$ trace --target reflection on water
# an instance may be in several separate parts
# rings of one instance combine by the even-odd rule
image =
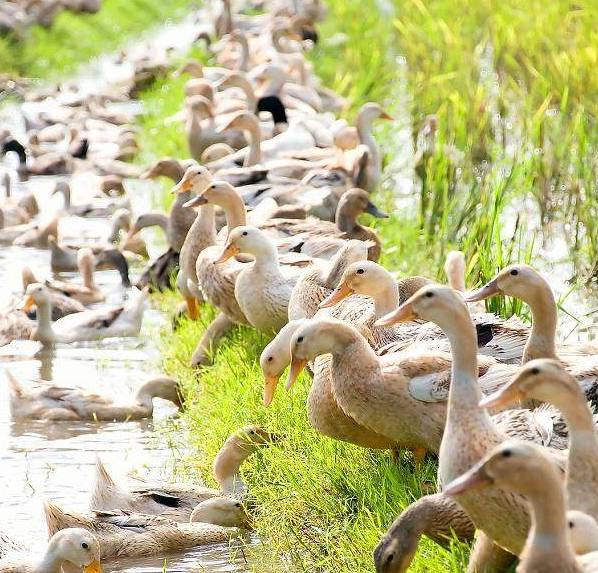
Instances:
[[[81,511],[88,509],[88,495],[94,475],[95,459],[99,455],[119,480],[125,481],[127,472],[135,470],[154,479],[167,479],[172,475],[173,457],[164,440],[152,431],[155,423],[176,413],[170,403],[156,400],[154,420],[124,423],[50,422],[11,419],[6,379],[2,371],[0,375],[0,505],[0,528],[33,547],[42,547],[47,536],[42,508],[44,499]],[[45,348],[35,341],[16,341],[0,349],[0,370],[7,368],[20,380],[46,380],[60,384],[75,385],[127,401],[147,376],[157,372],[159,356],[147,333],[156,329],[164,318],[156,311],[148,308],[144,322],[145,335],[137,339],[112,339]],[[242,551],[235,552],[233,563],[229,546],[225,544],[203,548],[172,556],[116,561],[106,564],[105,571],[150,573],[166,571],[178,573],[203,570],[214,571],[241,571],[246,569]],[[49,255],[47,251],[9,247],[0,249],[0,281],[3,286],[0,305],[22,292],[20,270],[23,265],[30,265],[40,277],[49,275]],[[107,304],[118,304],[126,298],[116,271],[96,272],[96,281],[107,296]],[[62,228],[68,236],[80,238],[82,226],[101,237],[108,231],[104,220],[87,221],[68,216]],[[36,178],[22,185],[22,189],[33,189],[43,205],[50,205],[49,194],[52,187],[50,178]],[[135,185],[132,199],[139,212],[149,206],[148,186]],[[62,277],[79,281],[74,273],[62,273]],[[158,253],[164,247],[156,243],[151,250]]]

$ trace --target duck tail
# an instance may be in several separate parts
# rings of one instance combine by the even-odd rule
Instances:
[[[44,501],[44,510],[49,538],[51,537],[60,530],[65,529],[69,527],[68,519],[68,515],[62,508],[50,501]]]
[[[6,369],[5,371],[9,386],[11,397],[19,398],[23,398],[25,395],[25,391],[18,381],[15,377],[10,370]]]

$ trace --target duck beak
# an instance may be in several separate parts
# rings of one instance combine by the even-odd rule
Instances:
[[[97,560],[93,560],[90,564],[83,567],[83,569],[84,573],[102,573],[102,568],[100,562]]]
[[[200,195],[195,197],[183,204],[183,207],[196,207],[204,205],[208,203],[208,200],[203,196]]]
[[[292,360],[287,380],[285,388],[287,391],[290,390],[295,383],[300,374],[304,368],[307,362],[306,360],[297,359],[296,357],[293,357]]]
[[[480,489],[487,487],[493,484],[493,480],[486,472],[483,464],[479,464],[460,477],[454,480],[443,489],[443,493],[450,496],[453,496]]]
[[[217,129],[216,128],[216,132],[221,134],[234,128],[236,128],[235,122],[236,118],[233,118],[230,122],[223,126]]]
[[[478,405],[482,408],[492,408],[505,407],[521,401],[526,398],[517,385],[516,379],[498,391],[482,399]]]
[[[394,121],[394,117],[385,111],[382,111],[381,116],[380,114],[380,119]]]
[[[22,311],[26,314],[31,308],[35,306],[35,301],[33,297],[32,296],[28,296],[18,305],[17,309]]]
[[[219,258],[215,262],[215,264],[219,264],[223,263],[227,261],[231,258],[239,254],[240,250],[238,246],[234,244],[230,243],[225,246],[225,247],[222,253]]]
[[[407,301],[395,310],[376,321],[375,326],[389,326],[395,323],[413,321],[419,317],[413,308],[413,304],[411,302]]]
[[[377,218],[389,218],[388,214],[380,210],[373,202],[369,201],[368,200],[368,204],[366,208],[365,212]]]
[[[266,376],[265,381],[263,397],[263,403],[265,407],[268,407],[272,402],[279,380],[279,378],[275,376]]]
[[[498,279],[495,278],[479,289],[471,293],[467,294],[464,298],[465,302],[469,302],[468,303],[480,301],[499,294],[502,294],[502,290],[500,288],[498,284]]]
[[[319,304],[319,308],[328,308],[333,306],[337,304],[341,301],[354,293],[353,289],[350,288],[346,282],[343,282],[334,289],[332,293]]]
[[[185,179],[183,178],[180,182],[171,189],[171,193],[175,194],[182,193],[190,191],[193,187],[193,183],[191,179]]]

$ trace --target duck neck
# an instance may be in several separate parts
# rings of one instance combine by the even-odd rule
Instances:
[[[360,143],[367,146],[369,154],[368,163],[373,169],[377,177],[381,172],[381,154],[377,143],[372,132],[372,123],[370,119],[363,116],[359,116],[357,122],[357,129],[360,141]]]
[[[252,121],[243,128],[249,136],[249,150],[244,162],[245,167],[256,165],[261,162],[261,133],[258,120],[255,117],[255,121]]]
[[[537,289],[539,290],[533,300],[525,301],[529,304],[532,316],[532,331],[524,350],[522,361],[524,363],[537,358],[549,358],[556,359],[556,340],[557,319],[556,304],[553,293],[549,285],[546,283]]]
[[[244,489],[240,474],[240,468],[242,464],[251,452],[249,449],[237,448],[230,444],[226,444],[218,453],[215,458],[213,468],[213,473],[216,480],[219,484],[223,494],[228,495],[236,494],[240,490]]]
[[[245,95],[247,104],[247,110],[255,110],[257,105],[257,99],[252,85],[250,81],[243,75],[239,75],[235,83],[236,87],[240,88]]]
[[[530,560],[547,562],[546,559],[555,560],[562,560],[563,564],[575,563],[575,557],[567,536],[566,510],[565,493],[556,470],[544,473],[538,487],[533,487],[524,493],[531,506],[531,529],[522,556]],[[563,568],[562,571],[569,571],[576,570]]]
[[[199,214],[194,221],[188,233],[188,238],[189,236],[194,240],[199,240],[203,242],[207,245],[213,245],[216,241],[216,235],[215,212],[214,205],[210,204],[204,204],[200,209]]]
[[[374,302],[376,318],[378,319],[395,310],[399,305],[399,290],[398,285],[390,273],[387,273],[384,281],[382,281],[377,285],[378,289],[373,298]]]
[[[40,339],[49,340],[53,339],[55,335],[53,330],[51,321],[52,309],[51,303],[49,300],[45,300],[37,304],[36,314],[37,318],[37,334]]]
[[[338,379],[360,380],[367,384],[372,381],[372,372],[380,372],[380,366],[378,358],[373,350],[364,338],[357,331],[347,326],[341,325],[336,328],[336,341],[335,348],[330,350],[333,356],[333,373],[338,375]]]
[[[59,188],[63,196],[64,206],[67,210],[71,208],[71,190],[69,185],[64,185]]]
[[[95,290],[96,288],[94,277],[93,263],[89,264],[82,264],[80,271],[83,281],[85,287],[91,290]]]
[[[255,261],[253,269],[261,273],[263,271],[268,271],[270,275],[274,273],[282,276],[280,270],[277,251],[274,245],[269,241],[264,241],[260,246],[249,253],[254,256]]]
[[[452,357],[452,367],[448,409],[448,419],[458,419],[465,413],[469,416],[473,415],[485,420],[490,420],[488,413],[485,409],[479,408],[478,404],[482,397],[478,381],[477,352],[478,351],[476,330],[468,311],[464,306],[458,309],[449,325],[443,325],[442,328],[450,342]]]
[[[137,225],[137,230],[149,227],[156,226],[160,227],[166,233],[168,229],[168,216],[162,213],[151,212],[145,214],[140,224]]]
[[[58,546],[58,541],[53,536],[49,541],[45,552],[38,569],[35,569],[47,573],[62,573],[62,567],[63,559],[59,558],[57,554]]]
[[[235,66],[237,70],[244,71],[248,71],[249,67],[250,60],[249,47],[247,39],[244,35],[240,35],[237,39],[237,42],[241,49],[241,56],[238,62]],[[249,109],[254,109],[253,107]]]
[[[246,225],[247,218],[246,209],[242,199],[239,195],[235,193],[236,194],[232,195],[225,201],[221,205],[225,212],[227,224],[228,232],[237,227]]]

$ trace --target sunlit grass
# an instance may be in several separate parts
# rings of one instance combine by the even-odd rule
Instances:
[[[29,77],[53,77],[71,72],[93,57],[122,47],[126,40],[170,19],[179,19],[184,13],[184,9],[192,4],[191,0],[170,0],[166,2],[151,0],[103,0],[101,10],[96,14],[78,14],[66,11],[60,13],[50,28],[35,26],[27,30],[22,40],[12,37],[0,37],[0,71],[5,72],[13,72]]]

